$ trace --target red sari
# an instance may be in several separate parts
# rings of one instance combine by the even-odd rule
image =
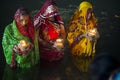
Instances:
[[[39,35],[40,39],[41,39],[46,42],[47,42],[53,46],[56,39],[59,38],[59,32],[55,31],[57,30],[55,29],[53,24],[56,24],[57,24],[57,27],[60,27],[60,24],[63,24],[62,20],[59,14],[56,4],[53,0],[46,0],[45,4],[43,6],[34,17],[34,26],[39,29]],[[51,47],[44,46],[40,41],[39,45],[40,55],[41,59],[43,59],[51,62],[52,61],[61,59],[64,53],[62,49],[62,51],[59,51],[55,49],[51,49]],[[46,19],[50,17],[55,17],[56,15],[56,21],[58,22],[52,22],[54,23],[52,24]],[[45,32],[47,33],[47,37],[46,38],[50,37],[48,38],[50,39],[45,39],[44,32]]]
[[[63,51],[57,51],[55,48],[54,50],[48,47],[43,45],[40,43],[39,42],[40,46],[39,45],[40,49],[40,52],[41,58],[47,60],[51,62],[52,61],[61,59],[64,53]],[[47,32],[49,39],[50,40],[47,40],[49,44],[51,44],[51,46],[53,46],[56,39],[59,38],[59,34],[54,28],[54,26],[47,21],[46,20],[45,24],[42,24],[40,30],[40,34],[39,34],[41,37],[42,39],[43,35],[40,35],[43,34],[44,31]],[[42,40],[44,40],[47,41],[44,39]],[[43,32],[42,33],[42,31],[43,31]]]

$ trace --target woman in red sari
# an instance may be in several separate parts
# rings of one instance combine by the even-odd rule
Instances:
[[[51,62],[52,61],[61,59],[64,53],[63,47],[64,39],[66,38],[66,34],[63,22],[58,11],[56,4],[53,0],[46,0],[46,1],[42,7],[39,11],[34,17],[34,26],[39,29],[36,30],[39,30],[39,41],[40,55],[41,59],[43,59]]]

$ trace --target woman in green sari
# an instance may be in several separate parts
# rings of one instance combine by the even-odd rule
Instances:
[[[39,51],[38,44],[37,33],[35,29],[34,31],[33,21],[31,19],[27,10],[23,8],[19,8],[16,12],[14,16],[14,19],[12,23],[6,26],[6,28],[5,28],[2,40],[2,45],[4,53],[4,55],[6,59],[6,63],[12,68],[17,67],[24,68],[28,68],[37,64],[38,64],[39,60]]]

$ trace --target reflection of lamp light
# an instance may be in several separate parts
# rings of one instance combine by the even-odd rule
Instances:
[[[18,46],[22,52],[23,51],[29,46],[29,43],[24,40],[20,40],[19,44],[18,45]]]
[[[95,28],[90,30],[89,29],[88,35],[92,36],[96,36],[96,32],[97,32]]]

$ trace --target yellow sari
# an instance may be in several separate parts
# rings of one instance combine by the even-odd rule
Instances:
[[[88,9],[92,9],[92,5],[88,2],[85,1],[81,3],[78,8],[75,12],[71,19],[70,20],[69,24],[68,25],[67,39],[69,44],[71,47],[71,52],[73,55],[77,55],[81,56],[79,55],[89,56],[93,56],[95,52],[96,39],[93,41],[92,41],[89,39],[85,37],[82,37],[87,31],[94,28],[97,21],[97,20],[94,16],[93,12],[92,11],[92,16],[90,20],[88,22],[86,18]],[[76,38],[80,37],[79,38],[79,39]]]

